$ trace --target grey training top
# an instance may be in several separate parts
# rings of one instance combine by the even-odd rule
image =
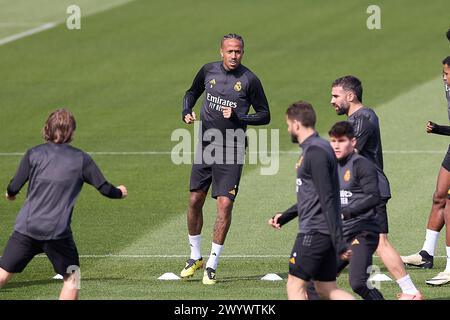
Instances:
[[[70,226],[73,207],[85,181],[95,187],[104,195],[111,198],[122,198],[121,190],[114,187],[106,181],[100,170],[90,156],[86,153],[67,144],[56,144],[49,142],[28,150],[22,159],[16,174],[8,186],[7,191],[10,196],[15,196],[27,181],[29,181],[27,197],[16,220],[15,231],[38,240],[50,240],[61,239],[71,236]]]

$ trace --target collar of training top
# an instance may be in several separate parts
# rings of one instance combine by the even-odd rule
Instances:
[[[352,152],[344,158],[343,158],[339,160],[338,161],[339,165],[343,166],[352,158],[355,153],[355,151]]]
[[[304,142],[300,144],[300,147],[303,149],[311,144],[311,143],[313,139],[314,138],[319,137],[319,136],[318,132],[314,132],[313,134],[303,141]]]

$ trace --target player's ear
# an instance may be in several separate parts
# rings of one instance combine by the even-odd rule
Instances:
[[[220,52],[221,58],[223,58],[224,57],[223,52],[221,47]]]
[[[354,136],[351,140],[352,147],[355,148],[356,146],[357,141],[355,137]]]
[[[346,95],[347,98],[347,102],[352,102],[354,100],[355,96],[353,92],[349,91],[348,91]]]

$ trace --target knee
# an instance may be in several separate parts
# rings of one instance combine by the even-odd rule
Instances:
[[[378,252],[381,248],[381,250],[387,246],[388,245],[388,241],[386,237],[380,235],[378,244],[377,249]]]
[[[432,201],[433,199],[433,204],[438,205],[442,205],[444,206],[446,202],[447,194],[448,190],[441,190],[437,189],[434,193],[433,196]]]
[[[192,209],[201,209],[201,208],[203,205],[205,198],[206,195],[202,192],[192,192],[190,193],[189,202],[189,207]]]
[[[302,294],[306,295],[306,288],[305,288],[297,281],[291,277],[288,277],[286,288],[288,293],[293,293]]]
[[[223,196],[217,198],[217,205],[220,213],[221,212],[231,213],[231,212],[233,205],[233,201],[227,197],[221,197]]]

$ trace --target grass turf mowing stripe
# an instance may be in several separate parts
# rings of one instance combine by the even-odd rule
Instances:
[[[79,6],[81,10],[81,16],[82,22],[85,17],[99,13],[130,2],[135,0],[79,0],[75,3],[70,0],[39,0],[30,2],[26,0],[1,0],[0,22],[0,46],[23,38],[30,35],[52,28],[62,23],[64,23],[69,15],[66,12],[67,7],[74,4]]]

